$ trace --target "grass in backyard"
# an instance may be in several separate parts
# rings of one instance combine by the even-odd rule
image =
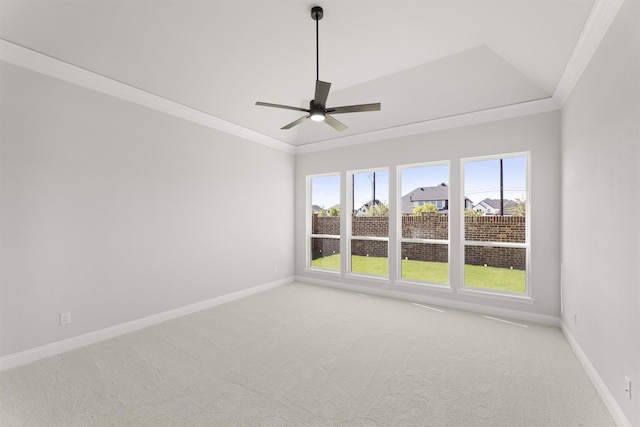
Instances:
[[[356,256],[352,256],[351,267],[352,272],[357,273],[370,274],[387,277],[388,275],[388,265],[387,258],[379,257]]]
[[[448,283],[448,263],[440,262],[430,262],[411,260],[402,260],[402,279],[425,281],[444,284]]]
[[[526,289],[525,271],[521,270],[470,265],[465,265],[465,286],[520,293],[524,293]]]
[[[520,270],[470,265],[465,265],[465,286],[479,288],[521,293],[525,293],[525,272]],[[448,264],[444,263],[407,260],[402,260],[402,278],[406,279],[439,283],[448,283]],[[352,256],[352,272],[388,276],[388,265],[387,258],[375,257]],[[340,271],[340,253],[312,260],[312,266],[322,268]]]
[[[328,256],[317,258],[312,261],[312,266],[314,267],[332,270],[340,271],[340,254],[333,254]]]

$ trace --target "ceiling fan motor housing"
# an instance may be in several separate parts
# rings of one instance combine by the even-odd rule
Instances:
[[[321,105],[316,103],[312,100],[309,107],[310,113],[310,118],[315,121],[323,121],[325,118],[325,110],[324,106]]]

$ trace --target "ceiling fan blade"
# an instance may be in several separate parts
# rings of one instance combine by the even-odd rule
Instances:
[[[381,103],[373,103],[369,104],[365,104],[346,106],[328,108],[325,110],[329,113],[334,114],[348,113],[357,112],[380,111],[381,107]]]
[[[298,125],[310,117],[310,115],[306,115],[288,124],[281,128],[282,130],[286,130]]]
[[[334,118],[328,114],[325,115],[325,119],[324,121],[336,130],[339,131],[343,131],[349,128],[341,122]]]
[[[331,83],[316,80],[315,94],[314,99],[314,103],[325,107],[331,85]]]
[[[262,106],[277,108],[284,109],[292,110],[296,111],[309,112],[310,110],[299,107],[295,107],[277,104],[261,102],[256,102],[255,105]]]

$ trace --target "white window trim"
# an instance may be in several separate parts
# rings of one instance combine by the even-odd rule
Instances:
[[[454,289],[447,284],[443,284],[431,282],[419,281],[413,281],[406,279],[399,279],[394,282],[395,285],[399,287],[404,287],[418,289],[425,289],[432,290],[445,293],[453,293]]]
[[[448,259],[451,260],[451,250],[450,239],[444,240],[435,239],[405,238],[402,237],[402,170],[425,167],[442,166],[447,166],[449,192],[448,190],[449,206],[451,206],[450,200],[451,196],[450,186],[451,178],[451,160],[441,160],[443,161],[424,162],[412,164],[400,165],[396,166],[396,210],[398,213],[395,226],[396,228],[397,260],[396,277],[394,277],[394,284],[400,286],[425,289],[426,288],[448,292],[452,292],[451,281],[451,263],[448,261],[447,283],[443,283],[413,280],[402,278],[402,243],[415,243],[446,244],[448,247]],[[449,237],[450,236],[451,224],[451,213],[447,214],[448,222]]]
[[[533,302],[530,276],[531,272],[531,250],[530,246],[531,238],[531,151],[526,151],[474,157],[460,158],[460,180],[461,194],[464,201],[465,193],[465,163],[469,162],[522,157],[526,157],[526,177],[525,208],[526,212],[525,219],[525,243],[474,241],[466,241],[465,236],[465,225],[464,202],[460,218],[461,243],[460,248],[460,269],[461,287],[456,290],[458,294],[474,296],[506,301],[516,301],[529,303]],[[483,246],[522,248],[526,249],[525,262],[525,293],[514,293],[490,289],[470,287],[465,285],[465,246]]]
[[[527,243],[505,242],[480,241],[470,240],[463,240],[463,244],[467,246],[478,246],[495,247],[518,248],[523,248],[528,249],[529,245]]]
[[[392,282],[388,277],[376,275],[363,273],[359,272],[347,272],[344,276],[351,279],[366,280],[370,282],[375,281],[386,284],[387,285]]]
[[[331,238],[340,241],[341,237],[340,235],[332,235],[318,234],[316,235],[312,233],[312,181],[314,178],[331,177],[337,176],[340,180],[339,188],[340,194],[340,201],[342,194],[342,177],[340,172],[335,172],[331,173],[325,173],[306,176],[305,205],[305,230],[306,240],[305,249],[306,253],[305,258],[305,271],[320,272],[334,275],[342,273],[341,271],[311,266],[312,259],[311,252],[311,242],[313,238]],[[341,210],[341,218],[342,216],[342,204],[339,203]],[[341,269],[342,267],[342,253],[341,255]]]
[[[389,238],[388,237],[370,236],[351,236],[351,240],[357,240],[376,241],[384,241],[388,242]]]
[[[313,238],[320,238],[335,239],[339,240],[341,236],[337,235],[318,234],[310,234],[310,237]]]
[[[522,303],[531,304],[536,300],[531,296],[519,293],[512,293],[487,289],[467,287],[463,288],[457,289],[457,294],[492,299],[502,301],[518,302]]]
[[[436,244],[440,244],[444,245],[445,244],[449,245],[449,240],[430,239],[418,238],[400,238],[400,243],[406,242],[411,243],[419,243]]]
[[[354,278],[362,278],[378,280],[389,282],[390,280],[389,276],[370,275],[365,273],[357,272],[352,272],[352,253],[351,255],[352,240],[360,240],[383,241],[387,241],[387,260],[389,268],[389,236],[385,237],[362,236],[352,236],[352,218],[355,207],[353,201],[353,178],[355,174],[361,173],[385,171],[390,175],[390,167],[379,167],[377,168],[367,168],[363,169],[346,171],[345,178],[345,182],[346,204],[349,215],[346,219],[345,233],[346,247],[345,255],[341,260],[341,265],[344,264],[344,276]],[[391,200],[387,202],[391,205]]]

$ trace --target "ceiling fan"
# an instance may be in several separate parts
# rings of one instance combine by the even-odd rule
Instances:
[[[314,99],[310,101],[309,109],[303,108],[263,102],[256,102],[255,105],[306,112],[308,114],[282,127],[283,130],[290,129],[298,125],[308,119],[315,121],[323,121],[338,131],[343,131],[347,129],[347,126],[333,117],[332,115],[346,113],[374,111],[380,111],[381,103],[376,103],[334,107],[326,108],[326,103],[331,85],[330,83],[319,80],[318,22],[323,16],[323,9],[319,6],[314,6],[311,10],[311,18],[316,21],[316,82]]]

